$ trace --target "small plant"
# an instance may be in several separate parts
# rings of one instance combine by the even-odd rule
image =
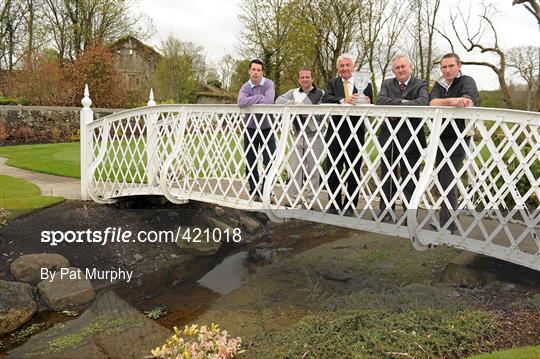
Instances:
[[[156,358],[188,358],[192,359],[199,358],[208,358],[223,359],[232,358],[246,350],[241,350],[241,338],[239,337],[228,339],[228,335],[226,330],[220,330],[217,324],[212,323],[210,328],[203,326],[199,329],[197,325],[187,326],[187,324],[182,332],[176,327],[174,327],[175,335],[169,337],[164,345],[160,348],[158,347],[150,352]]]
[[[20,342],[26,341],[29,337],[42,331],[46,329],[47,329],[48,325],[47,323],[43,323],[39,324],[33,324],[10,335],[10,342],[13,344],[22,343]]]
[[[4,208],[0,208],[0,227],[6,224],[9,218],[10,214],[10,212]]]
[[[167,308],[164,306],[158,306],[146,312],[145,313],[146,317],[150,318],[155,320],[160,318],[168,314]]]

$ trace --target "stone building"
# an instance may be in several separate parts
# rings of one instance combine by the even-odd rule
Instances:
[[[225,90],[208,84],[203,85],[201,84],[198,89],[194,94],[196,98],[196,104],[227,104],[236,103],[236,99],[234,95],[231,94]]]
[[[108,46],[113,53],[116,69],[122,77],[125,84],[130,91],[143,91],[148,93],[150,86],[152,75],[156,68],[161,56],[157,51],[132,36],[124,36]]]

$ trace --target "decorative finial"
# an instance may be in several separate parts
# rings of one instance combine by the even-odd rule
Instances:
[[[89,96],[89,91],[88,86],[89,85],[85,84],[84,95],[83,99],[81,100],[81,104],[82,104],[84,108],[90,108],[91,104],[92,106],[92,101]]]
[[[154,106],[156,105],[156,101],[155,103],[154,98],[153,90],[151,87],[150,91],[149,100],[147,104],[149,106]]]

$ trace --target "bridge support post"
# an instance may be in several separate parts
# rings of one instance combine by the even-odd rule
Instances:
[[[88,177],[88,171],[93,158],[93,132],[88,131],[88,125],[93,122],[93,112],[90,107],[92,104],[89,94],[88,85],[85,83],[84,96],[81,101],[82,107],[80,114],[80,160],[81,200],[89,200],[88,191],[88,187],[90,184],[90,180]]]
[[[146,131],[147,135],[145,152],[146,150],[147,164],[146,172],[147,176],[148,184],[151,188],[158,186],[157,175],[158,170],[157,151],[158,144],[157,139],[157,131],[156,126],[158,118],[158,113],[150,113],[146,119]],[[156,106],[154,99],[153,89],[150,90],[149,100],[147,104],[149,106]]]

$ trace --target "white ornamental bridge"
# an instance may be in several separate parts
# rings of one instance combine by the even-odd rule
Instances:
[[[87,87],[81,112],[81,198],[107,204],[120,197],[140,195],[164,195],[170,202],[179,203],[195,200],[244,210],[263,211],[274,221],[294,218],[407,238],[418,251],[442,244],[498,258],[540,271],[540,113],[503,109],[357,105],[353,106],[328,105],[306,106],[256,105],[243,110],[234,105],[156,105],[151,91],[148,106],[120,112],[95,120]],[[246,114],[258,122],[268,119],[276,142],[276,151],[269,151],[267,146],[251,149],[256,155],[259,168],[261,195],[252,194],[249,189],[244,141],[251,142],[245,119]],[[451,148],[445,148],[440,140],[441,133],[450,126],[458,133],[458,139]],[[417,136],[411,136],[405,141],[397,139],[400,127],[416,134],[422,128],[426,135],[427,145],[420,144]],[[344,147],[356,143],[356,151],[341,151],[339,157],[333,158],[328,147],[337,143]],[[463,166],[454,167],[449,155],[460,149],[466,151]],[[458,191],[458,208],[452,210],[446,194],[453,185]],[[411,165],[404,153],[413,146],[420,149],[420,159]],[[439,224],[440,207],[450,208],[451,221]],[[414,181],[414,193],[407,199],[404,194],[405,181]],[[400,165],[408,168],[409,178],[399,179],[396,169]],[[381,126],[389,128],[389,140],[380,140]],[[349,139],[337,136],[338,128],[349,128]],[[381,185],[388,181],[395,189],[386,196]],[[444,165],[451,169],[451,175],[444,178],[438,175]],[[338,189],[328,183],[332,172],[339,182]],[[359,138],[357,128],[365,126],[365,138]],[[465,129],[460,129],[455,119],[464,119]],[[410,118],[418,118],[420,126],[412,127]],[[352,169],[361,160],[360,174]],[[394,161],[385,156],[385,151],[393,152]],[[382,176],[381,165],[391,169]],[[338,207],[338,194],[346,206]],[[340,161],[343,171],[336,170]],[[305,135],[308,128],[314,136]],[[269,161],[263,166],[265,155]],[[443,160],[437,160],[438,151]]]

